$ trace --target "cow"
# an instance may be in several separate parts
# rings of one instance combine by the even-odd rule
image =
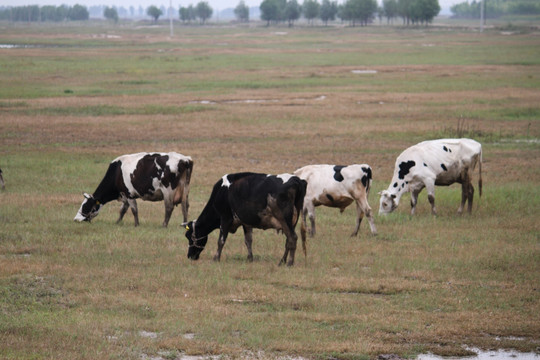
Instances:
[[[456,182],[462,184],[462,201],[457,213],[462,214],[466,202],[468,201],[468,213],[470,214],[472,210],[474,190],[472,183],[473,172],[477,164],[479,165],[479,177],[478,184],[480,197],[482,193],[482,149],[481,144],[474,140],[463,138],[459,139],[444,139],[425,141],[408,148],[399,155],[396,161],[392,180],[388,188],[379,193],[380,197],[379,214],[387,214],[396,209],[403,194],[411,191],[411,215],[414,215],[419,194],[425,186],[427,192],[432,214],[436,216],[435,199],[435,186],[448,186]]]
[[[377,231],[373,219],[371,208],[368,202],[368,197],[372,181],[372,170],[370,166],[366,164],[355,164],[346,166],[330,165],[322,164],[324,165],[310,165],[297,169],[293,174],[307,181],[308,184],[304,200],[302,218],[304,224],[306,224],[306,217],[308,214],[311,224],[310,235],[314,236],[316,232],[315,225],[315,207],[322,205],[330,207],[339,208],[342,213],[351,203],[355,202],[357,211],[356,226],[351,236],[357,236],[360,225],[364,215],[368,218],[372,235],[376,235]]]
[[[186,231],[185,235],[189,242],[188,259],[197,260],[204,249],[208,239],[208,235],[215,229],[220,228],[217,251],[214,257],[214,261],[220,261],[222,250],[229,233],[235,233],[239,226],[243,227],[246,247],[248,251],[248,261],[253,261],[252,244],[252,234],[253,228],[264,229],[272,228],[282,232],[286,235],[285,252],[279,264],[286,264],[291,267],[294,263],[297,238],[295,227],[301,212],[307,185],[306,181],[290,174],[274,175],[246,172],[224,175],[214,186],[208,202],[197,219],[189,222],[186,226]],[[302,227],[301,233],[303,249],[306,256],[306,248],[305,229]],[[288,254],[290,257],[287,264]]]
[[[76,221],[90,221],[97,216],[102,206],[113,200],[121,201],[122,205],[117,223],[121,221],[129,207],[134,215],[135,226],[139,225],[138,213],[136,199],[140,198],[147,201],[164,201],[165,207],[165,218],[162,227],[167,227],[175,205],[181,203],[184,222],[188,222],[188,212],[189,204],[188,200],[190,181],[193,168],[192,158],[175,152],[163,153],[149,153],[145,152],[120,156],[111,162],[104,177],[92,195],[84,193],[85,198],[74,219]]]
[[[0,168],[0,187],[3,191],[5,188],[5,184],[2,173],[2,171]]]

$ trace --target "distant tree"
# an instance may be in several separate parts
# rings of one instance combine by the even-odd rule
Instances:
[[[324,22],[326,26],[329,20],[331,21],[335,20],[338,10],[337,2],[328,0],[323,0],[323,1],[320,8],[320,17],[323,22]]]
[[[267,26],[269,26],[271,22],[276,22],[280,20],[280,9],[278,0],[263,0],[259,7],[261,12],[260,16],[262,20],[267,21]]]
[[[146,12],[148,16],[152,17],[154,19],[154,23],[158,23],[157,22],[159,18],[163,13],[157,6],[153,5],[151,5],[151,6],[147,8]]]
[[[69,11],[68,16],[70,20],[76,21],[83,20],[88,20],[89,18],[89,13],[86,7],[78,4],[77,4],[70,8]]]
[[[207,19],[211,18],[213,11],[213,10],[206,1],[201,1],[196,5],[195,10],[196,15],[200,20],[203,25],[205,23]]]
[[[319,17],[320,11],[320,4],[315,0],[305,0],[302,6],[302,10],[304,17],[309,21],[307,22],[313,24],[314,19]]]
[[[284,13],[284,17],[288,22],[288,26],[291,27],[294,25],[294,21],[298,20],[300,18],[302,7],[298,4],[297,0],[288,0],[286,4]]]
[[[64,20],[57,17],[57,10],[56,6],[50,5],[45,6],[41,7],[41,21],[55,21],[55,22]]]
[[[128,9],[122,6],[121,6],[117,8],[117,10],[118,16],[123,18],[127,18],[129,15]]]
[[[379,24],[383,23],[382,22],[382,18],[384,17],[384,8],[382,6],[378,6],[376,12],[377,16],[379,19]]]
[[[365,26],[372,19],[374,15],[377,10],[377,4],[376,0],[347,0],[344,5],[342,12],[342,19],[352,22],[352,24],[354,27],[358,21],[361,26]]]
[[[440,6],[437,0],[414,0],[411,5],[410,10],[410,15],[411,19],[414,24],[424,24],[426,25],[432,22],[433,18],[440,12]]]
[[[234,10],[235,15],[237,19],[241,22],[249,22],[249,7],[245,4],[244,0],[241,0]]]
[[[403,19],[403,23],[407,25],[409,25],[411,21],[412,15],[411,17],[412,4],[414,0],[398,0],[398,13]]]
[[[179,14],[180,20],[182,20],[184,22],[190,22],[196,18],[195,13],[195,9],[194,11],[193,5],[189,5],[189,7],[181,7],[179,10]]]
[[[387,25],[391,20],[392,22],[394,18],[398,16],[398,4],[397,0],[383,0],[383,4],[384,16],[386,16],[387,20]]]
[[[103,14],[104,17],[109,20],[113,20],[116,24],[118,21],[118,15],[117,11],[115,7],[105,7]]]

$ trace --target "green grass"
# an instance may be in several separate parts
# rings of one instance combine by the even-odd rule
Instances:
[[[30,27],[6,23],[0,42],[54,45],[41,48],[1,50],[0,66],[0,162],[7,189],[0,192],[0,357],[7,359],[140,359],[145,356],[175,359],[182,354],[272,358],[299,356],[312,359],[375,359],[382,353],[411,358],[425,352],[447,355],[466,355],[463,345],[536,351],[540,332],[538,214],[540,206],[538,37],[528,31],[506,36],[493,29],[480,34],[467,28],[413,28],[372,26],[364,28],[181,27],[171,40],[165,27],[144,29],[131,24],[115,26],[92,22],[79,27],[63,24]],[[179,151],[195,158],[189,219],[197,217],[207,201],[212,185],[225,173],[248,170],[272,173],[290,172],[308,163],[368,163],[373,167],[374,181],[369,200],[375,214],[378,210],[378,192],[388,186],[396,156],[407,146],[429,138],[463,136],[476,137],[483,145],[483,193],[470,216],[455,214],[461,197],[459,185],[436,188],[437,217],[432,217],[425,192],[420,195],[416,217],[409,216],[409,195],[404,196],[397,211],[385,217],[375,216],[378,236],[370,236],[366,219],[357,238],[349,238],[355,222],[355,207],[344,210],[316,208],[318,236],[308,239],[307,259],[299,248],[294,268],[276,266],[283,253],[284,236],[273,231],[254,231],[254,262],[249,264],[241,230],[229,236],[220,264],[212,261],[218,234],[214,231],[199,262],[188,261],[180,209],[175,209],[168,229],[163,229],[164,204],[138,201],[141,226],[134,228],[131,213],[117,226],[119,203],[108,203],[92,223],[76,223],[72,220],[83,198],[82,192],[94,192],[110,161],[121,154],[143,151]],[[377,69],[377,74],[351,74],[352,69]],[[93,35],[106,33],[121,36],[113,39]]]

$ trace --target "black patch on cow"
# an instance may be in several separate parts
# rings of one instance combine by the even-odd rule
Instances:
[[[445,171],[447,171],[447,167],[443,164],[441,164],[441,168]]]
[[[401,189],[402,188],[404,188],[405,184],[406,183],[402,183]]]
[[[347,166],[343,166],[335,165],[333,169],[335,173],[334,174],[334,179],[339,182],[343,181],[344,179],[343,175],[341,174],[341,170]]]
[[[398,175],[399,179],[404,179],[404,177],[408,174],[410,169],[415,166],[415,162],[411,160],[409,161],[400,163],[399,166],[400,171],[399,171]]]
[[[331,202],[333,203],[334,202],[334,198],[329,194],[326,194],[327,197],[330,201]]]
[[[443,150],[446,152],[448,152],[448,148],[445,146],[443,146]]]
[[[427,167],[427,164],[425,163],[423,163],[424,167]]]
[[[369,183],[372,178],[372,171],[370,167],[364,167],[360,168],[365,172],[365,174],[362,178],[361,181],[364,187],[368,190],[369,190]]]
[[[398,184],[396,181],[393,185],[394,189],[395,188],[399,185]]]

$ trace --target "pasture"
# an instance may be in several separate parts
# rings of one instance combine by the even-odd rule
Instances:
[[[405,358],[428,352],[444,355],[466,355],[466,346],[537,351],[540,345],[540,38],[538,30],[523,28],[511,32],[488,28],[482,35],[471,28],[331,27],[278,28],[230,26],[176,28],[172,39],[167,27],[143,27],[136,24],[36,25],[1,23],[0,43],[21,46],[0,49],[0,164],[7,188],[0,192],[0,358],[9,359],[177,359],[183,354],[240,358],[374,359],[385,353]],[[273,231],[254,230],[254,263],[247,263],[242,231],[228,237],[220,264],[212,261],[218,233],[214,231],[199,261],[188,261],[180,208],[175,208],[168,228],[162,228],[163,203],[138,202],[141,225],[135,229],[130,212],[116,225],[120,202],[108,203],[91,224],[72,221],[82,201],[82,191],[92,193],[104,175],[109,162],[119,155],[143,151],[177,151],[194,158],[189,218],[194,220],[203,208],[214,183],[225,173],[244,171],[277,173],[292,172],[303,165],[367,163],[373,168],[374,183],[368,200],[375,214],[378,210],[378,192],[389,185],[396,156],[405,148],[422,140],[458,136],[472,137],[483,144],[483,197],[476,196],[472,216],[455,214],[461,198],[460,185],[436,189],[438,217],[431,216],[425,191],[420,194],[416,216],[409,216],[409,195],[404,196],[398,209],[387,217],[375,216],[378,236],[372,237],[365,219],[356,238],[349,238],[355,219],[354,205],[341,214],[337,209],[317,208],[317,237],[308,239],[307,258],[298,250],[295,267],[277,267],[283,251],[284,236]]]

